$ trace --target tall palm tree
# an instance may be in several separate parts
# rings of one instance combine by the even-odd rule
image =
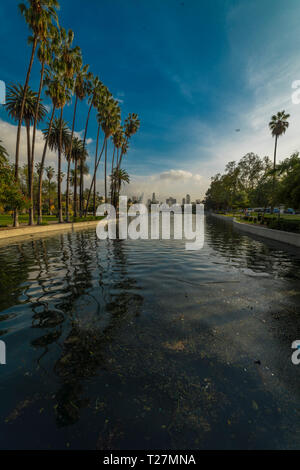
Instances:
[[[45,138],[48,139],[48,145],[51,150],[58,151],[58,170],[57,174],[58,188],[58,213],[59,223],[63,223],[62,214],[62,210],[61,187],[62,178],[61,165],[61,157],[63,153],[66,154],[68,149],[70,136],[70,132],[68,128],[67,124],[62,118],[62,112],[60,112],[60,117],[54,119],[49,136],[48,133],[48,128],[43,131]]]
[[[89,190],[85,213],[87,213],[91,192],[96,180],[96,174],[102,155],[102,154],[105,149],[105,163],[104,174],[105,196],[105,202],[107,202],[107,141],[114,133],[120,127],[121,113],[119,105],[117,101],[113,99],[112,94],[108,92],[103,94],[100,101],[99,110],[97,117],[99,123],[100,123],[102,130],[104,134],[104,138],[103,147],[97,162],[94,169],[94,173],[91,185]]]
[[[113,135],[120,126],[121,118],[121,113],[120,108],[118,102],[111,97],[108,97],[104,103],[103,109],[101,110],[100,115],[101,126],[105,136],[105,162],[104,175],[105,197],[105,202],[107,202],[107,142],[109,138]]]
[[[79,48],[70,49],[70,44],[67,43],[65,47],[66,48],[65,57],[69,57],[69,60],[73,67],[68,73],[68,77],[73,81],[75,94],[75,104],[74,108],[73,117],[72,127],[70,139],[70,145],[66,156],[68,164],[67,173],[67,177],[66,200],[67,201],[66,208],[66,221],[69,222],[69,196],[70,174],[70,166],[72,159],[72,149],[74,133],[75,125],[76,114],[78,101],[78,96],[76,92],[76,82],[78,86],[77,78],[79,73],[82,72],[82,56]],[[87,70],[88,66],[83,69]]]
[[[47,129],[44,132],[44,137],[45,141],[43,153],[41,161],[41,172],[43,172],[47,152],[48,144],[52,129],[53,121],[56,109],[60,107],[61,103],[64,98],[64,91],[61,85],[61,81],[60,76],[56,74],[52,69],[47,69],[46,72],[45,84],[47,87],[45,93],[52,101],[52,110],[50,120],[49,120]],[[38,199],[38,224],[42,224],[42,179],[41,174],[39,178]]]
[[[116,167],[113,171],[110,177],[111,179],[111,191],[113,194],[113,203],[116,209],[118,203],[119,195],[121,188],[122,184],[126,184],[125,183],[129,184],[130,182],[130,178],[126,170]]]
[[[99,141],[99,137],[101,128],[101,124],[98,120],[98,127],[97,134],[96,147],[94,165],[94,173],[97,173],[97,167],[98,153]],[[93,214],[95,217],[96,213],[96,176],[95,176],[94,180],[94,184],[93,203]]]
[[[128,147],[127,145],[129,140],[139,129],[140,125],[140,121],[137,114],[135,113],[130,113],[126,119],[125,122],[125,127],[126,145],[124,145],[124,150],[126,149],[127,152]],[[120,167],[122,160],[124,154],[122,149],[120,157],[118,163],[118,167]]]
[[[75,80],[74,91],[76,97],[74,110],[72,130],[71,144],[73,145],[73,134],[75,122],[78,100],[83,101],[90,89],[90,81],[91,75],[88,71],[89,65],[82,66],[77,72]],[[75,180],[74,183],[74,193],[73,198],[74,202],[73,203],[74,217],[77,217],[77,184],[78,172],[74,170],[74,176]],[[72,146],[70,149],[70,153],[72,153]],[[75,163],[77,166],[77,162],[75,159]]]
[[[51,193],[51,181],[53,178],[55,174],[55,171],[53,167],[49,166],[44,170],[46,171],[46,175],[48,180],[48,205],[49,215],[51,215],[51,201],[50,197]]]
[[[125,183],[129,184],[130,182],[130,178],[126,170],[122,169],[114,168],[114,170],[111,175],[111,184],[120,189],[121,189],[122,184],[126,184]],[[118,198],[118,193],[117,196]]]
[[[271,131],[273,137],[275,137],[274,157],[273,168],[273,193],[272,202],[271,213],[273,213],[274,203],[274,198],[275,180],[276,176],[275,173],[276,165],[277,143],[278,138],[285,133],[289,125],[288,118],[289,120],[290,115],[283,110],[272,116],[271,120],[269,123],[269,127]]]
[[[116,160],[117,162],[116,169],[118,165],[119,156],[119,152],[122,147],[125,143],[125,139],[124,132],[121,126],[120,126],[113,135],[112,138],[114,146],[113,158],[112,161],[111,174],[113,174],[114,169],[115,153],[116,150]],[[111,185],[111,199],[112,203],[114,203],[115,197],[116,181],[113,181]]]
[[[85,149],[86,145],[86,142],[88,126],[92,107],[94,107],[98,109],[100,100],[103,93],[107,90],[101,82],[97,76],[92,77],[89,81],[89,87],[88,92],[89,98],[88,103],[89,101],[89,106],[88,113],[86,121],[84,137],[83,142]],[[79,195],[80,203],[80,214],[82,217],[84,208],[83,201],[84,179],[83,170],[83,166],[80,169],[80,197]]]
[[[94,186],[94,193],[95,195],[96,187],[96,176],[98,168],[100,162],[105,148],[106,143],[106,139],[104,136],[103,144],[99,157],[98,156],[99,137],[99,133],[101,128],[100,111],[97,116],[98,126],[97,136],[96,151],[95,155],[94,172],[91,184],[89,190],[87,199],[87,203],[85,209],[85,215],[87,215],[88,208],[91,194],[93,188]]]
[[[29,41],[32,45],[30,61],[27,71],[24,88],[23,101],[22,99],[20,114],[18,123],[16,143],[15,162],[15,180],[18,181],[19,157],[19,153],[21,130],[26,96],[29,84],[29,80],[34,60],[36,49],[39,41],[47,37],[49,27],[53,20],[54,21],[58,22],[56,10],[59,6],[57,0],[28,0],[29,5],[27,6],[23,3],[19,4],[19,9],[32,33],[32,35],[29,39]],[[14,227],[18,227],[18,211],[14,210]]]
[[[36,132],[38,120],[38,112],[40,104],[42,90],[44,82],[45,68],[47,65],[49,66],[58,50],[59,42],[59,32],[55,26],[53,26],[51,22],[48,28],[48,35],[40,39],[40,46],[38,52],[38,58],[41,65],[40,76],[40,81],[38,93],[35,113],[33,127],[32,144],[31,161],[30,165],[31,181],[33,180],[33,173],[35,152],[35,148]],[[29,225],[33,225],[33,186],[32,184],[30,197],[31,201],[31,206],[29,218]]]
[[[82,63],[80,47],[76,47],[72,48],[72,44],[74,39],[74,34],[72,30],[66,32],[64,28],[60,28],[61,41],[59,54],[54,62],[54,68],[60,77],[60,87],[62,91],[62,97],[60,105],[60,136],[58,150],[58,213],[59,223],[63,223],[62,206],[61,181],[61,159],[63,151],[66,153],[69,147],[63,143],[63,113],[65,105],[72,99],[70,93],[74,86],[74,75],[79,64]]]
[[[77,195],[77,189],[79,178],[78,179],[81,163],[85,164],[84,163],[87,157],[87,152],[83,145],[83,141],[77,137],[73,137],[72,152],[71,159],[74,163],[73,180],[74,191],[73,200],[73,205],[74,217],[77,217],[78,209],[77,204],[78,206]],[[83,169],[84,172],[84,166]]]
[[[28,176],[27,180],[28,188],[28,196],[31,200],[31,206],[29,214],[29,225],[33,225],[33,173],[31,170],[31,144],[30,129],[36,114],[36,108],[38,101],[38,95],[28,87],[24,104],[23,106],[24,93],[24,89],[22,85],[18,84],[9,86],[7,92],[7,97],[5,107],[10,117],[16,121],[19,121],[23,107],[23,113],[22,122],[24,121],[26,129],[27,139],[27,154]],[[41,121],[47,115],[47,110],[44,105],[40,102],[38,106],[37,115],[36,117],[37,121]]]

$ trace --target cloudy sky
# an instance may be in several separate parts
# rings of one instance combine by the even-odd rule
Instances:
[[[237,160],[248,152],[272,156],[274,143],[268,129],[268,123],[272,114],[283,109],[291,113],[290,126],[286,135],[280,139],[278,151],[280,160],[300,148],[300,105],[292,103],[292,83],[300,78],[300,39],[299,30],[300,4],[298,0],[131,0],[61,0],[60,24],[75,31],[75,43],[82,48],[84,60],[121,102],[123,116],[130,112],[139,113],[142,128],[133,139],[124,165],[133,179],[127,194],[144,194],[147,198],[154,190],[161,201],[170,195],[181,199],[188,192],[194,200],[203,196],[208,186],[210,177],[223,169],[227,161]],[[0,33],[0,78],[7,83],[19,81],[23,83],[30,52],[26,44],[28,31],[17,9],[18,0],[1,0],[0,7],[1,26]],[[14,154],[15,125],[0,106],[0,136],[13,158]],[[93,114],[88,131],[90,160],[91,167],[95,149],[96,121]],[[81,104],[76,125],[77,132],[82,135],[87,112],[87,103]],[[30,85],[37,90],[39,78],[39,67],[36,61]],[[38,132],[37,160],[43,145],[41,132]],[[71,122],[73,105],[66,107],[65,119]],[[56,166],[56,154],[49,152],[47,163]],[[103,165],[99,171],[98,187],[102,190]],[[22,158],[25,163],[26,144],[22,141]]]

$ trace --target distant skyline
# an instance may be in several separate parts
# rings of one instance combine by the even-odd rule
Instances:
[[[77,0],[61,0],[60,22],[66,29],[71,28],[75,34],[74,44],[82,48],[84,62],[90,64],[90,70],[106,84],[121,104],[124,119],[129,112],[137,112],[141,120],[141,129],[134,138],[124,165],[133,180],[126,190],[127,194],[143,194],[146,201],[155,192],[159,200],[164,200],[171,195],[179,200],[188,192],[193,200],[202,198],[209,184],[210,177],[223,170],[228,161],[239,159],[248,152],[273,156],[273,140],[267,126],[272,114],[283,109],[290,113],[290,126],[285,136],[279,139],[277,159],[281,160],[300,148],[300,105],[292,104],[292,82],[300,79],[300,41],[299,32],[300,2],[296,0],[281,1],[277,0],[216,0],[212,2],[196,0],[127,0],[100,0],[96,2]],[[29,33],[17,7],[19,0],[1,0],[0,7],[1,24],[0,77],[6,84],[24,81],[31,48],[23,49]],[[4,109],[0,106],[0,137],[14,158],[16,125],[8,117]],[[88,130],[89,165],[93,165],[96,135],[95,112]],[[87,103],[81,103],[76,130],[82,135],[87,112]],[[37,90],[39,78],[39,63],[35,61],[30,86]],[[21,148],[22,163],[26,163],[26,144],[24,131]],[[37,145],[37,161],[40,157],[43,141],[39,131]],[[56,155],[49,152],[47,164],[56,167]],[[73,106],[67,106],[65,119],[71,124]],[[98,180],[99,192],[103,189],[101,165]]]

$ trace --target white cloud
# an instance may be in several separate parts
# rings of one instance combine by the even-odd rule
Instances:
[[[10,158],[11,162],[15,162],[14,161],[16,146],[16,142],[17,126],[9,123],[0,119],[0,138],[6,148]],[[27,147],[26,130],[24,126],[22,126],[21,134],[20,149],[20,166],[27,163]],[[42,131],[37,130],[36,134],[35,153],[35,162],[39,162],[41,160],[44,148],[44,140]],[[57,163],[57,158],[56,153],[51,151],[48,148],[46,159],[46,166],[52,165],[50,166],[56,167]],[[32,135],[32,128],[31,133]]]

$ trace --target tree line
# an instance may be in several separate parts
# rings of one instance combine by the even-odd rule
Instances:
[[[275,206],[281,204],[296,209],[300,209],[300,157],[298,151],[278,164],[277,161],[277,155],[278,137],[284,135],[289,126],[288,120],[290,116],[284,110],[272,116],[269,126],[272,135],[275,139],[273,163],[268,156],[262,158],[253,153],[248,153],[237,162],[233,160],[226,165],[224,174],[219,173],[212,177],[210,186],[206,193],[205,202],[207,208],[215,210],[230,210],[240,208],[253,207],[270,208],[272,213]]]
[[[122,183],[129,183],[129,175],[121,166],[124,157],[128,152],[130,140],[140,127],[140,121],[137,114],[131,112],[122,124],[120,104],[100,79],[89,70],[89,65],[84,64],[81,48],[74,45],[74,32],[60,27],[58,14],[59,4],[57,0],[29,0],[26,4],[20,3],[19,9],[30,31],[28,42],[31,47],[31,52],[24,85],[14,84],[8,86],[5,106],[9,115],[17,124],[16,146],[14,166],[10,164],[4,144],[0,140],[0,185],[0,203],[7,203],[14,212],[14,227],[19,226],[18,215],[20,210],[27,208],[29,212],[29,225],[34,224],[34,215],[37,214],[37,224],[43,224],[43,206],[45,194],[44,174],[46,169],[47,179],[49,183],[48,194],[50,200],[51,181],[54,175],[54,169],[46,168],[48,149],[57,152],[57,194],[56,198],[58,219],[59,223],[70,220],[70,208],[75,217],[86,217],[92,200],[93,212],[96,216],[97,194],[97,173],[101,159],[104,158],[104,199],[106,203],[110,195],[112,203],[116,203]],[[87,132],[93,109],[96,110],[97,133],[92,180],[89,188],[85,190],[84,177],[88,172],[86,161],[88,156],[87,145]],[[88,107],[83,140],[75,134],[78,103],[87,99]],[[20,177],[20,138],[23,124],[26,130],[27,154],[27,165],[22,170],[26,177],[27,183],[26,191]],[[45,122],[43,131],[44,145],[41,161],[36,164],[35,159],[36,140],[38,124]],[[37,57],[40,64],[40,76],[39,87],[37,91],[32,90],[29,84],[33,64]],[[71,127],[64,119],[64,108],[73,101],[73,116]],[[66,183],[66,193],[62,195],[62,183],[64,175],[62,171],[62,160],[65,156],[67,164]],[[43,103],[45,96],[51,100],[52,106],[49,112]],[[109,139],[113,144],[113,153],[109,163],[108,146]],[[71,202],[71,184],[74,188]],[[3,182],[2,173],[7,175]],[[103,141],[100,149],[101,133]]]

